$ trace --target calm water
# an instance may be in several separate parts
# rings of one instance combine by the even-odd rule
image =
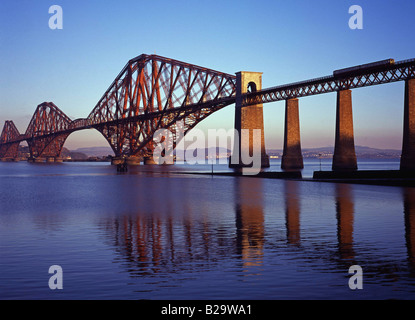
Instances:
[[[176,174],[177,170],[210,170],[210,166],[188,167],[181,166],[157,167],[152,173],[149,167],[140,167],[120,175],[107,163],[30,164],[22,163],[0,163],[0,299],[392,299],[415,299],[415,189],[408,188],[276,180],[241,177],[226,177]],[[349,290],[349,266],[358,264],[363,268],[363,290]],[[50,265],[60,265],[63,269],[63,290],[49,290]],[[398,162],[360,162],[360,169],[398,169]],[[311,176],[313,170],[319,170],[319,160],[306,163],[305,176]],[[214,166],[215,171],[226,170],[226,166]],[[323,161],[323,169],[329,169],[329,162]]]

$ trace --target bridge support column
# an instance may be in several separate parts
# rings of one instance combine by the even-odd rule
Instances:
[[[281,165],[282,169],[287,171],[292,170],[299,170],[304,168],[303,159],[301,150],[300,133],[299,116],[298,99],[286,99],[285,118],[284,141],[284,147]]]
[[[415,79],[409,79],[405,81],[405,90],[404,113],[403,139],[402,152],[400,166],[400,170],[415,170]]]
[[[336,124],[335,148],[333,157],[332,170],[335,171],[350,171],[357,170],[357,161],[355,151],[354,139],[352,105],[352,99],[351,90],[343,90],[337,92]]]
[[[242,106],[242,95],[247,93],[249,88],[251,92],[261,90],[262,84],[262,73],[258,72],[248,72],[244,71],[236,73],[236,94],[235,117],[235,129],[237,132],[234,142],[234,148],[233,153],[230,158],[229,167],[234,168],[251,167],[253,163],[243,163],[242,154],[253,157],[254,146],[254,129],[259,129],[261,133],[260,134],[261,168],[266,168],[270,166],[269,161],[269,157],[266,153],[265,147],[263,113],[263,105],[259,104],[248,106]],[[242,132],[249,129],[249,134],[246,139],[242,139]]]

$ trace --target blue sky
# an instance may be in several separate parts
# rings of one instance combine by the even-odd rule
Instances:
[[[52,101],[73,119],[86,117],[129,59],[143,53],[153,53],[233,74],[241,70],[263,72],[263,88],[328,75],[336,69],[389,58],[397,60],[415,58],[415,43],[413,39],[415,28],[415,2],[407,0],[388,1],[380,0],[331,1],[327,0],[254,1],[234,0],[191,1],[171,0],[135,1],[3,0],[0,4],[0,117],[1,127],[5,120],[14,120],[19,130],[24,132],[37,105],[45,101]],[[356,144],[376,147],[400,149],[402,137],[403,105],[403,82],[353,90],[353,104]],[[336,94],[300,98],[300,117],[303,148],[334,145]],[[266,142],[267,148],[283,148],[284,102],[264,104]],[[65,146],[69,148],[106,145],[106,140],[93,130],[72,133]],[[196,127],[205,130],[209,128],[233,128],[234,107],[230,106],[210,116]],[[359,4],[363,9],[364,30],[351,30],[348,25],[350,5]],[[51,30],[48,26],[50,5],[60,5],[63,10],[63,30]]]

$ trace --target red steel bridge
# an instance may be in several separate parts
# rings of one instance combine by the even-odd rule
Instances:
[[[160,56],[142,54],[128,62],[90,113],[86,118],[72,120],[52,102],[45,102],[38,105],[25,133],[21,135],[12,120],[5,122],[0,138],[0,160],[7,161],[17,159],[19,144],[24,140],[28,144],[32,161],[61,161],[60,156],[64,144],[68,136],[75,131],[94,128],[105,137],[118,159],[134,158],[141,159],[151,159],[154,148],[153,135],[158,129],[167,128],[176,136],[177,124],[180,120],[184,127],[180,129],[186,133],[211,114],[231,104],[236,104],[235,113],[235,127],[239,130],[243,128],[258,128],[263,130],[262,103],[286,100],[286,115],[284,144],[283,169],[302,169],[302,161],[299,130],[298,107],[298,98],[313,95],[337,92],[337,106],[335,156],[333,162],[333,170],[357,169],[354,148],[351,96],[351,89],[400,81],[405,81],[405,102],[403,146],[401,168],[415,169],[415,59],[397,62],[390,60],[337,71],[329,76],[265,89],[261,89],[261,73],[247,72],[240,72],[235,75],[228,74]]]

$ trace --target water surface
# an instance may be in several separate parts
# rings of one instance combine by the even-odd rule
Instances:
[[[209,166],[191,167],[176,166],[162,167],[138,167],[125,174],[117,174],[114,168],[106,163],[27,164],[22,163],[0,163],[0,299],[385,299],[415,299],[415,189],[409,188],[279,180],[242,177],[183,175],[174,171],[211,170]],[[363,290],[351,290],[348,285],[349,277],[348,270],[351,265],[361,265],[363,273]],[[50,265],[60,265],[63,270],[63,290],[49,290]],[[399,163],[377,161],[360,164],[367,169],[396,169]],[[305,173],[319,169],[319,161],[312,161],[306,165]],[[226,170],[226,166],[214,166],[215,171]],[[329,166],[329,162],[323,162],[323,169]]]

